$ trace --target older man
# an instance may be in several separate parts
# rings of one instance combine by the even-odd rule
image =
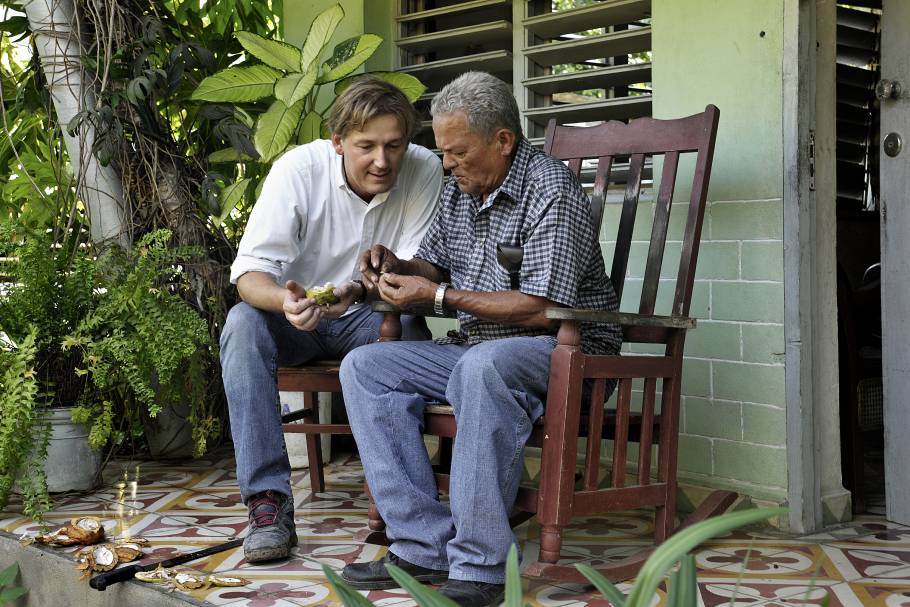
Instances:
[[[332,140],[318,140],[286,152],[270,170],[243,237],[230,275],[244,301],[230,310],[221,338],[221,355],[241,496],[249,511],[249,531],[244,543],[244,556],[249,563],[286,557],[297,542],[290,482],[290,468],[281,428],[275,367],[341,357],[357,346],[377,340],[381,316],[363,303],[367,290],[359,278],[359,252],[377,242],[385,242],[405,256],[413,254],[434,215],[443,179],[438,159],[429,150],[408,143],[419,123],[418,115],[399,88],[370,75],[354,82],[336,99],[329,118]],[[306,287],[334,283],[335,305],[320,305],[306,294]],[[415,328],[413,337],[428,337]]]
[[[413,259],[401,260],[382,245],[373,247],[360,259],[363,277],[377,284],[383,299],[403,307],[418,306],[457,310],[461,329],[435,342],[373,344],[352,352],[342,364],[341,376],[348,412],[368,481],[392,543],[385,560],[346,566],[342,577],[358,589],[395,587],[384,566],[392,561],[422,581],[444,583],[440,592],[462,606],[494,605],[502,599],[506,554],[515,539],[507,521],[521,478],[523,449],[536,419],[543,414],[551,353],[555,345],[556,326],[543,315],[547,307],[562,306],[609,310],[617,309],[616,296],[607,277],[586,195],[563,163],[532,148],[522,134],[517,106],[508,85],[488,74],[470,71],[449,84],[434,99],[431,110],[436,141],[443,154],[443,165],[453,176],[443,191],[440,209]],[[453,406],[457,422],[448,504],[441,503],[422,437],[423,408],[430,402],[445,400]],[[616,353],[622,340],[618,327],[589,325],[582,328],[582,348],[589,353]],[[523,247],[519,289],[512,290],[508,273],[497,264],[496,246],[502,243]]]

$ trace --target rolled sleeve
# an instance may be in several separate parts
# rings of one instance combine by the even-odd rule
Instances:
[[[277,161],[265,179],[261,193],[252,211],[239,247],[237,256],[231,267],[230,281],[235,284],[241,275],[253,271],[265,272],[280,280],[284,265],[298,258],[300,251],[300,244],[303,237],[302,229],[306,224],[306,218],[301,216],[304,211],[294,198],[293,193],[306,190],[300,183],[294,183],[306,179],[301,173],[290,171],[286,163]]]

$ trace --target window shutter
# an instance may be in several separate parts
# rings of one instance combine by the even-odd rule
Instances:
[[[435,147],[429,121],[429,102],[443,85],[467,70],[485,70],[512,84],[521,110],[525,132],[534,144],[541,144],[547,122],[554,117],[560,124],[628,119],[651,114],[650,0],[399,0],[396,18],[397,33],[398,69],[418,76],[429,88],[417,103],[426,120],[418,141],[430,148]]]
[[[837,5],[837,58],[836,73],[837,103],[836,107],[837,211],[839,216],[847,216],[863,210],[877,211],[878,205],[878,133],[879,111],[873,88],[879,78],[880,54],[880,0],[852,1],[849,6]]]

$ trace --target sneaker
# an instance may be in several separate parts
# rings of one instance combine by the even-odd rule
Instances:
[[[399,567],[420,582],[435,584],[445,582],[448,578],[448,571],[428,569],[411,563],[388,551],[383,559],[366,563],[356,563],[347,565],[342,569],[341,577],[347,584],[356,589],[365,590],[380,590],[394,588],[398,588],[399,584],[391,576],[385,566],[389,562]]]
[[[505,585],[473,581],[454,580],[450,579],[440,587],[439,594],[443,595],[462,607],[493,607],[498,605],[503,601]]]
[[[245,561],[252,563],[289,557],[290,548],[298,543],[294,518],[294,505],[291,497],[274,491],[265,491],[251,497],[248,504],[249,528],[243,545]]]

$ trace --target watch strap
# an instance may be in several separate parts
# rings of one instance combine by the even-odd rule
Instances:
[[[442,282],[438,286],[435,294],[433,310],[436,315],[444,315],[444,309],[443,304],[446,290],[451,286],[450,283]]]

